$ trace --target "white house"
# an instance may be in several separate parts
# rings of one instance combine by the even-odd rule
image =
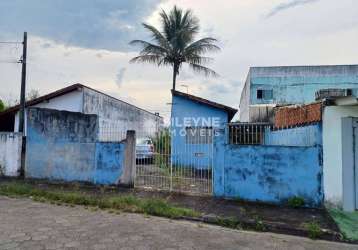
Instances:
[[[75,84],[40,97],[30,101],[26,102],[26,107],[35,107],[53,109],[65,111],[78,112],[86,114],[96,114],[99,118],[99,139],[104,141],[113,140],[120,140],[127,130],[146,131],[155,131],[161,127],[163,123],[163,118],[158,115],[145,110],[123,101],[81,84]],[[19,125],[19,105],[8,109],[0,114],[0,131],[17,132]],[[26,133],[26,123],[25,125],[25,135]]]

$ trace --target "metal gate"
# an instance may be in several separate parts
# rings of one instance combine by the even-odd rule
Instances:
[[[209,128],[186,128],[185,133],[175,133],[169,129],[137,131],[136,136],[136,170],[135,187],[151,190],[161,190],[204,195],[212,193],[212,177],[213,155],[213,149],[212,130]]]

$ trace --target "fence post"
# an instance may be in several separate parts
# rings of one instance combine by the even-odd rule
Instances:
[[[126,136],[125,156],[124,157],[124,166],[123,173],[120,179],[120,185],[123,185],[129,187],[134,187],[135,174],[136,166],[136,135],[135,131],[131,130],[128,130]]]

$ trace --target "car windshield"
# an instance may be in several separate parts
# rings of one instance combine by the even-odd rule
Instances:
[[[140,138],[136,140],[136,144],[139,145],[143,145],[152,144],[151,140],[148,138]]]

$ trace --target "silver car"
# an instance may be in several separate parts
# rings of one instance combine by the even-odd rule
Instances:
[[[137,138],[136,143],[136,159],[137,163],[144,164],[152,164],[155,152],[154,151],[154,146],[153,141],[148,137],[144,137],[146,138]]]

